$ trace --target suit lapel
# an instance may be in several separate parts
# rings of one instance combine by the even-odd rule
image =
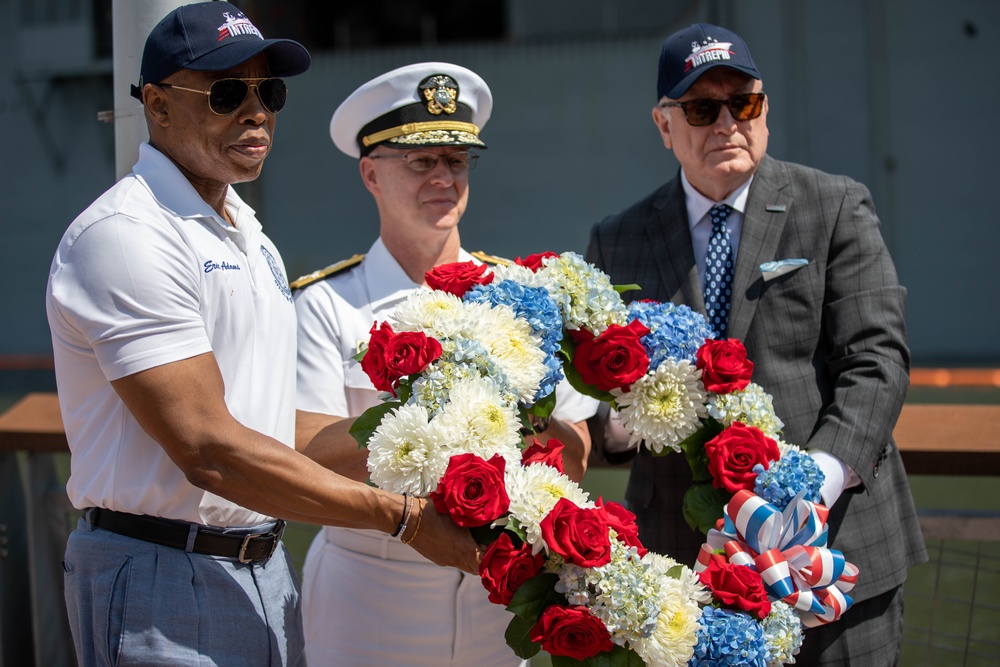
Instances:
[[[751,185],[744,216],[734,277],[732,310],[727,329],[728,337],[742,339],[746,337],[763,288],[763,280],[759,267],[761,263],[773,260],[784,226],[794,201],[786,191],[787,180],[779,165],[765,154]]]
[[[693,309],[704,312],[704,302],[694,256],[683,190],[679,175],[666,185],[654,202],[654,206],[659,212],[658,217],[650,221],[647,229],[652,257],[657,258],[656,264],[662,287],[661,300],[669,299],[676,303],[683,302]]]

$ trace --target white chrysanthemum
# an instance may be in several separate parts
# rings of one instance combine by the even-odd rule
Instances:
[[[761,386],[751,382],[743,390],[726,394],[713,394],[708,400],[708,414],[727,427],[737,421],[749,426],[755,426],[771,439],[777,439],[784,424],[776,415],[773,408],[771,395],[765,392]]]
[[[638,639],[630,645],[649,667],[685,667],[692,655],[696,644],[702,608],[698,603],[685,594],[685,589],[680,580],[664,577],[661,583],[659,594],[660,613],[653,633],[648,637]]]
[[[632,384],[628,393],[618,389],[611,390],[618,406],[619,418],[626,431],[630,433],[630,445],[643,441],[655,452],[660,453],[666,446],[680,452],[678,444],[697,430],[706,414],[706,393],[700,379],[702,372],[687,360],[665,359],[655,371],[647,374]]]
[[[510,264],[506,265],[497,265],[493,267],[494,278],[494,282],[498,283],[504,280],[510,280],[528,287],[546,287],[546,282],[544,277],[523,266],[515,264]]]
[[[567,328],[574,329],[586,328],[596,335],[600,335],[611,324],[625,325],[627,320],[627,309],[620,295],[614,288],[608,276],[575,253],[567,252],[556,258],[547,259],[537,275],[541,276],[547,289],[562,311]]]
[[[700,604],[704,605],[712,602],[712,592],[702,584],[697,574],[689,567],[679,563],[673,558],[649,551],[642,560],[649,563],[650,569],[658,575],[666,575],[674,568],[680,566],[672,575],[680,584],[682,588],[682,594]]]
[[[526,466],[512,466],[507,468],[506,483],[510,502],[509,513],[525,530],[527,540],[532,546],[533,553],[539,553],[545,545],[541,537],[540,522],[552,509],[560,498],[567,498],[579,507],[591,508],[596,505],[590,501],[589,496],[579,485],[551,466],[539,463]]]
[[[393,327],[398,331],[421,331],[437,339],[458,337],[466,323],[466,306],[460,298],[444,291],[419,289],[415,291],[396,307],[392,316]]]
[[[520,464],[520,451],[518,447],[522,440],[519,432],[520,420],[514,409],[504,401],[499,390],[488,378],[476,377],[457,381],[450,390],[449,401],[436,419],[451,432],[461,434],[453,446],[455,450],[474,453],[487,460],[495,454],[501,454],[508,462],[508,466]]]
[[[456,440],[456,436],[436,420],[429,420],[427,409],[418,405],[404,405],[385,415],[368,443],[368,466],[372,482],[380,488],[395,493],[408,493],[423,496],[436,489],[440,479],[445,472],[450,454],[450,443]]]
[[[477,328],[473,337],[480,342],[504,371],[513,391],[521,401],[528,402],[532,400],[548,370],[545,365],[546,355],[542,349],[540,340],[527,320],[515,316],[513,309],[505,305],[480,308],[475,317]],[[471,304],[477,306],[486,306],[486,304]]]

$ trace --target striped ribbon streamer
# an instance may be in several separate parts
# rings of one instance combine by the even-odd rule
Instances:
[[[760,574],[770,596],[783,601],[797,609],[801,620],[807,628],[837,620],[852,604],[852,598],[847,594],[857,582],[858,568],[846,560],[840,551],[828,548],[827,507],[805,500],[800,493],[783,512],[749,491],[740,490],[725,508],[723,528],[710,530],[693,569],[700,573],[713,558],[751,567]]]

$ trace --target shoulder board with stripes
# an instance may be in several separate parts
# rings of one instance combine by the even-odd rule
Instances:
[[[513,261],[511,260],[488,254],[482,251],[476,251],[469,253],[475,258],[487,264],[496,265],[508,265],[513,264]]]
[[[293,290],[300,289],[319,281],[330,277],[359,264],[364,258],[365,254],[356,254],[351,257],[331,265],[325,268],[300,277],[289,284],[289,287]]]

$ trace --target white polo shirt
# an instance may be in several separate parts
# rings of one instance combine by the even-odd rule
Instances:
[[[271,519],[191,485],[157,442],[144,433],[111,386],[109,381],[208,352],[214,353],[225,383],[225,400],[233,416],[244,425],[294,447],[295,376],[295,312],[280,253],[262,231],[252,209],[230,188],[225,202],[234,227],[217,215],[167,157],[144,142],[135,169],[100,197],[71,224],[61,240],[51,266],[46,298],[60,404],[71,453],[71,474],[67,484],[68,497],[77,509],[93,506],[218,526],[247,526]]]

